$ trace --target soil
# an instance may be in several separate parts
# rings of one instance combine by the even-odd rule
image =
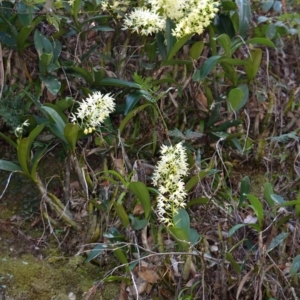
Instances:
[[[66,233],[66,229],[62,227],[51,234],[40,219],[39,208],[41,198],[38,191],[33,184],[23,176],[18,174],[14,174],[11,178],[7,189],[0,200],[0,300],[67,300],[73,299],[116,299],[120,287],[114,284],[108,284],[103,291],[94,292],[95,283],[103,278],[104,274],[114,267],[109,265],[101,266],[85,263],[85,257],[76,254],[78,250],[75,245],[71,251],[69,245],[60,245]],[[8,172],[0,171],[0,196],[5,189],[9,176]],[[74,237],[70,237],[65,244],[72,240],[74,243]],[[48,169],[47,163],[43,168]],[[10,152],[5,151],[6,155]]]

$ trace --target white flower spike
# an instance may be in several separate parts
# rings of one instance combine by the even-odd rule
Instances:
[[[78,122],[81,127],[84,128],[84,133],[87,134],[92,132],[96,127],[100,125],[104,122],[105,118],[109,116],[109,114],[113,112],[115,108],[115,104],[114,99],[110,94],[103,94],[99,92],[95,92],[86,99],[79,103],[79,107],[76,113],[71,115],[71,121],[74,123]]]
[[[174,146],[162,146],[161,152],[162,156],[155,169],[153,176],[153,184],[158,187],[159,195],[157,199],[157,209],[159,220],[169,226],[173,226],[173,216],[180,208],[184,208],[186,204],[185,199],[187,195],[183,179],[188,173],[188,168],[186,152],[181,143]]]

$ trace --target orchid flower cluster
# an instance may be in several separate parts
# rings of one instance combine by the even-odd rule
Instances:
[[[174,146],[162,146],[161,151],[162,156],[155,169],[153,176],[153,184],[158,187],[159,195],[157,199],[157,211],[159,220],[167,226],[173,226],[173,216],[180,208],[184,208],[186,204],[185,201],[187,194],[185,190],[185,185],[183,179],[188,173],[188,169],[187,158],[185,150],[181,143]]]
[[[24,131],[24,127],[28,127],[30,124],[28,120],[25,120],[22,124],[15,128],[17,129],[14,130],[15,136],[19,139],[21,139],[23,135]]]
[[[172,35],[178,38],[191,34],[201,34],[215,16],[218,11],[218,4],[220,3],[213,0],[145,0],[144,2],[146,6],[137,8],[126,16],[123,27],[124,30],[129,29],[137,32],[142,35],[147,35],[160,32],[164,30],[166,26],[166,19],[168,18],[175,22],[176,26],[172,31]]]
[[[115,108],[115,104],[114,99],[110,94],[103,94],[99,92],[95,92],[86,99],[79,103],[79,107],[76,113],[71,115],[71,122],[76,123],[78,122],[80,126],[84,129],[84,133],[87,134],[93,132],[97,126],[100,126],[109,115],[109,114],[113,112]],[[80,121],[77,120],[80,119]]]

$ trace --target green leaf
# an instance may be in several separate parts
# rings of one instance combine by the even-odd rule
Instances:
[[[17,148],[17,143],[16,143],[11,139],[2,133],[0,131],[0,137],[1,137],[12,146],[15,148]]]
[[[139,84],[132,82],[124,80],[113,78],[103,78],[99,83],[100,85],[107,86],[114,86],[125,87],[132,88],[141,89],[141,86]]]
[[[67,123],[68,122],[68,118],[66,116],[58,106],[58,105],[55,104],[55,105],[51,103],[45,103],[43,107],[50,107],[58,113],[61,119],[62,119],[64,123]]]
[[[177,40],[175,39],[177,38],[172,35],[172,30],[175,29],[176,24],[169,18],[167,18],[166,23],[166,40],[167,48],[168,58]]]
[[[30,147],[31,143],[29,137],[21,139],[18,143],[17,150],[17,155],[19,163],[23,171],[27,176],[31,177],[31,175],[28,168],[29,162],[29,155]]]
[[[290,276],[292,277],[294,276],[299,272],[300,268],[300,255],[297,255],[293,260],[292,264],[290,268]]]
[[[90,72],[89,73],[86,69],[79,67],[66,67],[68,66],[64,67],[67,72],[72,74],[74,75],[78,75],[82,78],[90,85],[92,85],[94,81],[94,79]]]
[[[251,15],[251,5],[249,0],[236,0],[236,3],[239,9],[238,11],[239,19],[239,34],[243,37],[245,37],[246,36],[249,29],[250,29]]]
[[[256,197],[254,195],[248,194],[247,197],[249,200],[256,215],[258,219],[258,223],[261,229],[262,229],[262,227],[264,215],[263,207],[261,201]]]
[[[22,53],[25,48],[27,40],[28,42],[28,37],[38,24],[40,24],[45,18],[45,16],[40,16],[36,18],[35,18],[28,27],[24,27],[19,31],[17,39],[17,43],[18,49],[20,51],[21,55]]]
[[[67,123],[64,129],[64,136],[69,145],[72,152],[75,153],[75,150],[78,137],[79,125],[77,124]]]
[[[167,60],[171,60],[172,57],[181,49],[192,36],[194,34],[189,34],[191,35],[187,35],[183,37],[178,40],[177,41],[168,54]]]
[[[276,31],[276,28],[275,24],[272,23],[268,25],[266,32],[266,37],[269,39],[273,39],[275,37],[277,29]]]
[[[239,265],[235,260],[231,253],[228,252],[227,251],[225,256],[226,258],[230,263],[232,267],[233,267],[237,274],[240,274],[241,273],[241,269]]]
[[[175,227],[171,227],[167,228],[169,229],[172,235],[173,235],[184,250],[188,250],[190,244],[189,241],[189,236],[187,232],[184,229]]]
[[[113,250],[115,256],[118,258],[121,263],[121,264],[125,265],[125,268],[126,272],[130,272],[130,267],[129,269],[128,261],[125,254],[124,255],[124,251],[120,248]]]
[[[188,182],[187,182],[185,186],[185,190],[188,192],[197,184],[199,183],[201,179],[205,178],[206,176],[211,174],[211,170],[207,171],[201,171],[196,175],[192,176]]]
[[[274,194],[273,186],[268,182],[264,184],[264,198],[268,204],[271,209],[275,204],[274,201],[271,196],[273,194]]]
[[[230,51],[231,46],[231,42],[229,36],[226,34],[222,34],[220,35],[215,39],[219,42],[219,43],[223,49],[225,53],[225,56],[229,58],[231,55],[231,49]]]
[[[47,106],[44,106],[41,108],[42,112],[45,112],[46,110],[46,114],[45,115],[50,122],[51,123],[49,124],[54,123],[55,127],[52,127],[52,128],[56,128],[57,130],[55,133],[57,136],[59,138],[65,142],[66,142],[66,140],[64,136],[64,129],[66,125],[66,124],[57,111],[51,107]],[[51,128],[50,126],[47,127],[49,127]]]
[[[41,32],[37,29],[36,28],[34,35],[34,44],[40,58],[42,54],[50,54],[53,52],[53,48],[51,43],[47,37],[40,33]]]
[[[232,89],[231,89],[228,95],[227,100],[230,111],[234,111],[237,112],[243,105],[242,100],[244,96],[244,94],[242,90],[238,88],[234,88]]]
[[[194,245],[197,243],[198,243],[200,236],[198,232],[194,228],[190,228],[189,240],[193,246]]]
[[[107,250],[108,246],[105,244],[99,244],[95,246],[90,252],[87,257],[85,261],[86,263],[89,262],[94,259],[98,256],[104,251]]]
[[[148,218],[151,211],[151,201],[148,189],[146,185],[142,182],[130,182],[128,186],[128,189],[138,198],[142,205],[144,209],[145,214],[145,218]]]
[[[186,208],[188,208],[192,206],[193,205],[197,205],[201,204],[200,205],[209,203],[209,199],[204,197],[198,197],[200,198],[196,198],[192,200],[187,203]]]
[[[114,205],[114,209],[115,207],[116,212],[120,219],[124,228],[126,229],[128,227],[129,223],[129,219],[128,215],[125,210],[122,204],[120,203],[115,202]]]
[[[272,7],[274,3],[274,0],[267,0],[263,2],[262,3],[262,8],[264,12],[265,12],[269,11]]]
[[[190,233],[190,220],[189,215],[186,210],[182,209],[180,209],[174,214],[173,219],[173,220],[175,227],[183,229],[188,235],[189,237]]]
[[[281,204],[285,203],[285,201],[283,197],[279,195],[273,194],[269,195],[271,196],[271,198],[275,204]]]
[[[239,229],[246,226],[246,224],[237,224],[231,228],[228,232],[228,237],[230,237]]]
[[[13,172],[18,171],[22,171],[22,168],[18,165],[9,161],[4,160],[0,159],[0,169],[6,171]]]
[[[124,113],[125,116],[133,109],[140,99],[144,96],[141,90],[138,90],[131,93],[126,97]]]
[[[48,147],[48,145],[46,145],[36,153],[35,154],[32,160],[31,174],[31,178],[35,181],[37,181],[37,174],[36,174],[39,162],[41,160],[45,153]]]
[[[254,39],[250,39],[246,41],[246,44],[253,44],[264,45],[270,47],[275,48],[275,46],[273,42],[265,38],[252,38]]]
[[[217,29],[220,34],[226,34],[231,38],[232,38],[236,35],[235,30],[233,23],[233,20],[231,19],[229,15],[225,14],[218,14],[215,19],[215,25]]]
[[[225,72],[225,76],[231,81],[234,86],[236,86],[238,83],[238,74],[234,66],[232,65],[227,63],[221,62],[220,63]]]
[[[194,43],[190,49],[189,54],[190,57],[195,60],[199,59],[199,58],[203,51],[204,47],[204,42],[202,41],[198,41]]]
[[[119,129],[120,135],[124,129],[126,125],[136,114],[140,112],[147,107],[152,105],[151,103],[147,103],[140,106],[129,112],[125,118],[124,118],[119,126]]]
[[[47,88],[50,92],[51,94],[56,95],[59,91],[61,87],[61,82],[59,81],[58,80],[56,76],[50,74],[46,76],[42,75],[39,75],[40,78],[43,82]]]
[[[74,99],[70,97],[66,97],[65,99],[62,99],[56,102],[55,105],[55,106],[59,108],[58,109],[62,112],[69,108],[73,105],[74,105],[75,101]]]
[[[249,65],[246,65],[245,68],[247,76],[249,81],[252,81],[256,75],[259,69],[261,63],[262,55],[262,49],[258,48],[251,50],[251,52],[248,58],[247,57],[247,62],[249,62]]]
[[[247,198],[247,194],[249,194],[250,190],[250,180],[248,176],[245,176],[242,181],[241,183],[241,187],[240,196],[238,207],[242,207],[241,206],[246,199]]]
[[[217,55],[218,56],[213,56],[205,60],[205,61],[201,69],[196,69],[193,75],[193,81],[200,81],[206,78],[206,77],[213,69],[220,59],[222,57]]]
[[[131,221],[131,225],[132,229],[136,230],[140,230],[144,228],[148,224],[148,220],[144,219],[139,219],[135,217],[131,214],[129,214],[129,217]]]
[[[288,234],[289,233],[283,232],[282,232],[272,239],[267,249],[267,252],[269,252],[273,250],[273,249],[279,245],[287,238]]]

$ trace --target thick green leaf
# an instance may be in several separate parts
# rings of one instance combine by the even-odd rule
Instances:
[[[266,32],[266,37],[271,40],[272,39],[275,37],[277,30],[275,24],[272,23],[268,25]]]
[[[103,251],[107,250],[108,246],[105,244],[99,244],[95,246],[90,252],[87,257],[85,261],[86,263],[89,262],[94,259],[102,253],[103,253]]]
[[[31,22],[30,26],[24,27],[19,31],[17,39],[18,50],[22,53],[26,45],[26,43],[28,40],[28,38],[31,33],[36,27],[39,24],[45,19],[45,16],[40,16],[36,18]]]
[[[68,143],[72,152],[75,153],[75,150],[78,137],[79,125],[77,124],[75,124],[67,123],[64,129],[64,136]]]
[[[126,125],[136,114],[140,112],[144,109],[149,106],[153,106],[151,105],[153,104],[147,103],[140,106],[129,112],[125,118],[124,118],[119,126],[119,129],[120,135],[124,129]]]
[[[132,82],[115,78],[103,78],[99,83],[100,85],[107,86],[114,86],[125,87],[132,88],[141,89],[141,86],[139,84]]]
[[[231,46],[231,42],[229,36],[226,34],[223,34],[219,35],[216,39],[223,49],[225,53],[225,56],[229,58],[231,55],[231,50],[230,52]]]
[[[120,233],[115,227],[110,227],[108,231],[102,235],[110,241],[110,243],[115,244],[113,243],[125,241],[125,237],[122,235]]]
[[[274,194],[273,186],[268,182],[264,184],[264,198],[268,204],[270,206],[268,207],[273,207],[275,205],[274,201],[271,196],[273,194]]]
[[[115,202],[114,205],[114,209],[115,207],[116,212],[120,219],[124,228],[126,229],[128,227],[129,223],[129,219],[128,215],[125,210],[122,204],[120,203]]]
[[[234,269],[237,273],[238,274],[242,273],[241,272],[241,269],[239,265],[235,260],[231,253],[228,252],[227,251],[225,256],[226,258],[230,263],[230,264]]]
[[[195,60],[199,59],[199,58],[203,51],[204,47],[204,42],[202,41],[198,41],[194,43],[190,49],[189,54],[190,57]]]
[[[45,153],[48,148],[48,145],[46,145],[36,153],[35,154],[32,160],[31,174],[31,178],[35,181],[37,181],[37,170],[40,159],[41,160]]]
[[[128,186],[128,189],[138,198],[142,205],[144,209],[145,214],[145,218],[148,218],[151,211],[151,201],[148,189],[146,185],[142,182],[130,182]]]
[[[199,183],[201,179],[205,178],[206,176],[211,174],[211,170],[209,171],[201,171],[196,175],[192,176],[188,182],[187,182],[185,186],[185,190],[188,192],[197,184]]]
[[[65,99],[62,99],[56,102],[55,105],[59,110],[63,112],[64,111],[69,108],[73,105],[74,105],[75,101],[74,99],[70,97],[66,97]]]
[[[124,114],[125,116],[133,109],[140,99],[144,96],[141,90],[138,90],[131,93],[126,97],[125,106]]]
[[[220,13],[222,14],[218,14],[215,19],[215,25],[219,33],[221,34],[225,33],[226,34],[230,37],[230,39],[234,37],[236,33],[235,34],[235,29],[232,20],[229,15]]]
[[[275,48],[275,46],[273,42],[265,38],[252,38],[254,39],[250,39],[246,41],[246,44],[253,44],[264,45],[270,47]]]
[[[189,215],[186,210],[182,209],[180,209],[174,214],[173,219],[173,220],[175,227],[183,229],[188,235],[189,237],[190,235],[190,220]]]
[[[184,250],[188,250],[190,244],[189,241],[189,236],[187,232],[184,229],[175,227],[171,227],[167,228],[169,229],[172,235],[173,235]]]
[[[18,165],[9,161],[4,160],[0,159],[0,169],[6,171],[13,172],[18,171],[22,171],[22,168]]]
[[[249,0],[236,0],[236,3],[239,9],[238,11],[239,19],[239,34],[243,37],[245,37],[247,35],[249,28],[250,30],[251,14],[251,4]]]
[[[188,202],[186,206],[188,208],[192,206],[193,205],[197,205],[201,204],[200,205],[209,203],[209,199],[204,197],[198,197],[200,198],[196,198]]]
[[[245,68],[247,76],[249,81],[252,81],[256,75],[259,69],[261,63],[262,55],[262,49],[258,48],[254,49],[252,49],[248,58],[247,57],[247,62],[249,62],[249,65],[246,65]]]
[[[206,77],[213,69],[220,59],[222,57],[217,55],[209,58],[205,61],[201,69],[196,69],[193,75],[193,81],[200,81],[206,78]]]
[[[133,230],[140,230],[144,228],[148,224],[148,220],[144,219],[139,219],[135,217],[131,214],[129,214],[129,217],[131,221],[131,226]]]
[[[61,87],[61,83],[57,78],[56,76],[49,74],[47,76],[41,75],[39,75],[40,78],[43,82],[47,88],[51,93],[51,94],[56,95],[59,91]]]
[[[233,65],[227,63],[221,62],[220,63],[225,72],[225,76],[231,81],[234,86],[237,86],[238,82],[238,77],[239,77],[235,67],[233,67]]]
[[[130,272],[130,267],[129,269],[128,261],[126,255],[125,255],[123,250],[120,248],[118,248],[113,251],[115,256],[118,258],[121,263],[122,264],[126,266],[124,266],[126,271],[126,272]]]
[[[290,276],[292,277],[294,276],[299,272],[300,268],[300,255],[297,255],[293,260],[292,264],[290,268]]]
[[[273,250],[273,249],[279,245],[287,238],[288,234],[289,233],[283,232],[282,232],[272,239],[267,249],[267,252],[269,252]]]
[[[218,62],[223,63],[227,63],[233,65],[249,65],[249,62],[243,60],[230,58],[223,58]]]
[[[46,115],[48,120],[50,121],[50,125],[47,126],[51,128],[52,129],[57,129],[57,131],[55,133],[57,136],[59,138],[65,142],[66,142],[66,140],[64,136],[64,129],[66,125],[65,121],[61,118],[60,114],[54,109],[51,107],[47,106],[43,106],[41,109],[44,113],[46,110]],[[51,127],[51,123],[55,123],[52,125],[56,125]],[[48,116],[47,114],[48,112]]]
[[[175,29],[176,24],[169,18],[167,18],[166,23],[166,40],[167,48],[168,58],[177,40],[175,39],[177,38],[172,35],[172,30]]]
[[[46,103],[45,102],[44,107],[50,107],[58,113],[62,120],[66,123],[68,122],[68,119],[61,109],[60,109],[58,105],[50,103]]]
[[[193,246],[194,245],[197,243],[198,243],[200,236],[198,232],[194,228],[190,228],[189,240]]]
[[[237,112],[243,105],[242,100],[244,96],[244,94],[242,90],[238,88],[234,88],[232,89],[231,89],[228,95],[227,100],[230,111],[234,111]]]
[[[21,139],[18,143],[17,150],[17,155],[19,163],[24,173],[30,177],[31,177],[28,166],[29,164],[29,157],[30,147],[31,143],[29,137]]]
[[[246,224],[238,224],[234,226],[229,230],[228,235],[228,237],[230,237],[239,229],[246,226]]]
[[[15,148],[17,148],[17,143],[16,143],[11,139],[2,133],[0,131],[0,137],[1,137],[12,146]]]
[[[178,40],[177,41],[168,54],[167,60],[171,60],[174,55],[179,51],[192,36],[194,34],[189,34],[191,35],[187,35],[183,37]]]
[[[78,67],[66,67],[68,66],[64,67],[67,72],[73,74],[75,77],[75,75],[79,75],[82,78],[90,85],[92,85],[94,81],[94,79],[91,73],[86,70],[86,69]]]
[[[285,203],[285,201],[283,197],[279,195],[273,194],[270,195],[272,199],[275,204],[281,204]]]
[[[251,186],[250,185],[250,180],[248,176],[245,176],[242,181],[241,183],[241,187],[239,203],[238,205],[240,208],[242,204],[243,204],[247,197],[247,194],[249,194]]]
[[[258,223],[260,227],[261,229],[262,227],[264,215],[264,212],[263,207],[261,202],[256,196],[249,194],[248,193],[247,197],[249,200],[256,215],[258,219]]]
[[[41,33],[38,29],[36,29],[34,35],[34,44],[40,58],[42,54],[50,54],[53,52],[53,48],[51,43],[47,37],[42,34]]]

